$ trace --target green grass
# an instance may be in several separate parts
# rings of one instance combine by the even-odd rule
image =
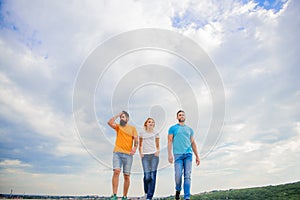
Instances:
[[[295,182],[297,183],[291,183],[282,185],[261,187],[242,189],[236,189],[221,191],[215,191],[191,196],[191,200],[221,200],[225,199],[236,200],[300,200],[300,182]]]

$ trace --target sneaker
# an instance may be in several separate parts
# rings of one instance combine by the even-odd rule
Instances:
[[[124,196],[123,195],[122,200],[127,200],[127,198],[128,197]]]
[[[110,200],[117,200],[118,199],[116,195],[117,194],[113,194],[110,198]]]
[[[175,200],[180,200],[180,191],[176,191],[175,198]]]

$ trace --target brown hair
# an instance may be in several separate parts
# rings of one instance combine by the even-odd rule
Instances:
[[[146,125],[149,120],[153,120],[154,124],[155,122],[155,120],[153,118],[149,117],[148,117],[144,123],[144,129],[146,130],[147,125],[146,127]]]

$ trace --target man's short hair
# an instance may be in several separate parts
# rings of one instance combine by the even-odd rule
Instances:
[[[180,112],[186,113],[182,110],[179,110],[177,113],[177,117]]]
[[[128,112],[124,111],[122,111],[122,114],[125,114],[126,117],[129,118],[129,116]]]

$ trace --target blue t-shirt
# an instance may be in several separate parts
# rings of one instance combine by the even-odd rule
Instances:
[[[186,125],[182,126],[179,124],[177,124],[172,126],[169,129],[168,134],[173,135],[173,154],[179,154],[190,153],[194,152],[192,150],[190,138],[195,135],[194,134],[193,129]]]

